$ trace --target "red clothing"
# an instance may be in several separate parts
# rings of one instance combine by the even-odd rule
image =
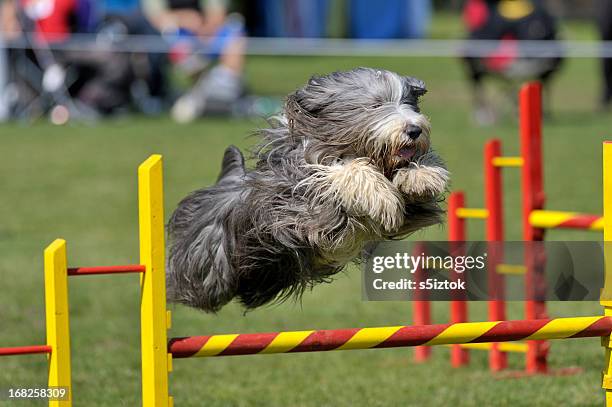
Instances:
[[[482,27],[486,23],[489,18],[489,10],[488,6],[484,0],[467,0],[464,8],[463,15],[464,22],[469,30],[472,31],[476,30]]]
[[[22,0],[22,6],[24,11],[28,18],[35,22],[35,33],[36,39],[46,42],[55,42],[67,39],[70,34],[70,20],[75,11],[76,5],[76,0]]]

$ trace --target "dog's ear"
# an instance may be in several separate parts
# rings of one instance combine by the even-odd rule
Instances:
[[[303,90],[300,89],[287,96],[286,103],[286,108],[288,116],[299,115],[307,115],[313,117],[315,117],[319,109],[315,106],[308,102],[307,98]]]
[[[404,79],[406,86],[409,87],[411,93],[415,95],[417,97],[419,97],[423,95],[427,92],[426,86],[424,82],[416,78],[408,76],[405,76]]]
[[[328,103],[328,99],[324,97],[325,89],[322,88],[319,77],[313,76],[304,87],[296,91],[287,97],[288,104],[294,110],[303,114],[306,114],[312,117],[317,117]]]

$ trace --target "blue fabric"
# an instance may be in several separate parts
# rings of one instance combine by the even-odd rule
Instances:
[[[366,39],[415,38],[420,38],[424,36],[429,25],[431,14],[431,0],[379,0],[375,2],[368,0],[351,0],[349,4],[349,18],[350,34],[353,38]]]
[[[373,39],[398,38],[402,37],[404,20],[407,13],[405,0],[381,0],[374,2],[370,0],[351,0],[349,8],[350,12],[350,29],[352,38],[364,39],[368,38]]]
[[[291,0],[286,2],[289,15],[294,18],[286,19],[286,22],[290,22],[286,27],[288,35],[291,36],[310,38],[322,37],[326,35],[327,18],[328,10],[328,0]],[[294,13],[290,12],[294,9]]]
[[[97,0],[101,2],[101,6],[107,14],[129,14],[139,10],[140,8],[140,4],[139,0]]]
[[[253,34],[257,36],[274,37],[322,37],[326,35],[327,21],[330,3],[330,0],[259,0],[257,4],[258,17],[259,23],[254,29]]]
[[[407,38],[422,38],[426,36],[431,22],[432,5],[430,0],[407,0],[407,9],[406,24],[404,24],[404,36]]]
[[[202,44],[196,35],[188,30],[180,28],[175,32],[171,34],[166,33],[164,36],[171,46],[176,46],[180,44],[187,44],[192,50],[204,46],[207,51],[205,55],[213,60],[218,59],[229,44],[236,39],[244,36],[244,29],[243,25],[235,20],[228,20],[213,36],[208,44]]]
[[[97,14],[95,0],[78,0],[76,6],[76,31],[80,33],[90,33],[94,32],[99,22],[99,17]]]
[[[107,17],[112,16],[119,16],[134,19],[138,16],[143,19],[139,0],[77,0],[78,4],[78,13],[77,11],[79,29],[85,32],[94,32]]]
[[[243,36],[244,36],[244,29],[243,25],[235,21],[229,21],[224,24],[215,34],[209,44],[210,49],[208,55],[210,58],[218,58],[228,45],[233,41]]]

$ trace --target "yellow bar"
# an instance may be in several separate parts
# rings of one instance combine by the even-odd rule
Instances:
[[[526,353],[528,348],[528,347],[527,343],[516,343],[508,342],[506,343],[499,343],[498,348],[499,350],[503,352],[522,353]]]
[[[494,157],[492,161],[493,166],[498,167],[521,167],[524,165],[524,161],[522,157]]]
[[[492,346],[492,343],[470,343],[466,344],[461,344],[457,345],[463,348],[473,350],[490,350]],[[455,345],[445,345],[451,347]]]
[[[67,400],[59,401],[60,400],[49,401],[49,407],[66,407],[72,405],[71,368],[69,318],[66,247],[66,242],[61,239],[57,239],[44,250],[45,301],[47,345],[51,346],[52,350],[49,359],[48,386],[57,387],[65,387],[68,393]]]
[[[605,269],[605,277],[604,281],[603,298],[608,301],[601,302],[610,313],[605,315],[612,315],[612,244],[607,242],[612,241],[612,142],[603,142],[603,190],[603,218]]]
[[[527,343],[515,343],[509,342],[507,343],[498,343],[498,348],[501,352],[512,353],[527,353]],[[476,343],[460,344],[459,346],[463,348],[475,350],[490,350],[492,347],[492,343],[488,342],[483,343]],[[451,344],[447,346],[452,346]]]
[[[456,213],[457,217],[465,219],[469,218],[476,219],[486,219],[488,216],[488,210],[480,208],[457,208]]]
[[[543,210],[535,210],[530,213],[529,221],[532,226],[540,228],[554,228],[574,217],[582,215],[581,213],[575,212]],[[592,231],[603,230],[603,220],[597,220],[587,229]]]
[[[163,178],[162,169],[162,157],[154,154],[138,167],[140,263],[146,266],[146,271],[141,274],[141,341],[142,363],[142,404],[146,407],[169,407],[172,402],[169,396],[168,383],[169,369],[167,347],[167,333],[168,321],[166,303],[164,244]]]
[[[498,264],[496,268],[496,272],[499,274],[511,274],[518,275],[516,274],[524,275],[526,272],[526,267],[522,265],[502,264]]]
[[[603,142],[603,199],[604,231],[604,254],[605,266],[604,287],[602,290],[600,303],[604,306],[604,315],[608,316],[612,316],[612,296],[610,295],[612,291],[612,247],[610,241],[612,241],[612,143],[608,142]],[[602,386],[605,390],[605,394],[606,406],[612,407],[612,347],[610,343],[610,336],[602,338],[602,344],[605,349],[605,362],[604,369],[602,373]]]

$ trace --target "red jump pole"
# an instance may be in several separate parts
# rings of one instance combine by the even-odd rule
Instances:
[[[22,355],[29,354],[36,354],[47,353],[47,354],[52,352],[51,346],[45,345],[35,345],[31,346],[10,347],[0,348],[0,356]]]
[[[82,275],[108,274],[127,273],[140,273],[145,272],[146,268],[144,265],[135,264],[133,265],[105,266],[85,267],[80,267],[68,268],[67,274],[71,276]]]
[[[415,290],[415,296],[412,303],[413,307],[413,325],[422,326],[431,324],[431,304],[428,299],[427,291]],[[423,346],[416,346],[414,350],[414,358],[416,362],[423,362],[429,359],[431,355],[431,347]],[[423,271],[420,266],[415,272],[415,276],[414,278],[417,284],[423,279]],[[419,255],[423,251],[423,247],[420,243],[414,246],[414,255]]]
[[[488,242],[499,242],[504,241],[502,168],[493,164],[494,158],[501,156],[501,142],[494,138],[485,144],[484,155],[485,199],[485,206],[488,212],[486,223],[486,238]],[[506,315],[504,293],[504,277],[496,272],[497,265],[503,262],[503,252],[499,244],[494,243],[488,247],[488,289],[490,297],[488,303],[488,320],[493,321],[507,320]],[[499,371],[507,368],[507,354],[500,351],[498,343],[493,343],[489,353],[489,366],[492,371]]]
[[[457,191],[450,194],[448,198],[448,220],[449,242],[460,242],[465,241],[466,237],[465,224],[465,220],[457,216],[457,209],[465,207],[465,197],[463,191]],[[468,315],[467,302],[460,300],[451,300],[451,323],[456,323],[467,322]],[[451,363],[453,367],[460,367],[469,364],[469,351],[459,345],[452,345],[451,352]]]
[[[542,241],[544,237],[544,230],[532,227],[529,221],[530,214],[533,210],[542,209],[544,205],[545,197],[543,186],[542,157],[542,149],[541,145],[542,129],[541,85],[536,82],[525,84],[521,89],[519,95],[519,102],[521,153],[524,161],[521,172],[522,184],[522,202],[523,240],[527,242],[532,241]],[[527,298],[525,312],[526,319],[540,319],[547,317],[545,300],[539,294],[543,286],[544,278],[544,256],[533,252],[533,247],[526,245],[525,250],[526,282]],[[544,341],[528,341],[528,347],[526,365],[527,373],[547,373],[547,361],[548,344]]]

